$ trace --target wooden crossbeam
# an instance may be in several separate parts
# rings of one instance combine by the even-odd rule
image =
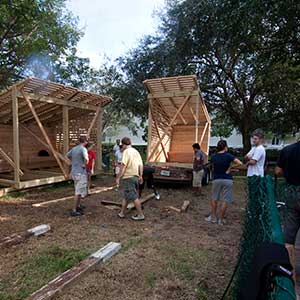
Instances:
[[[45,142],[38,136],[27,127],[25,125],[21,124],[20,123],[20,127],[26,131],[29,134],[33,137],[40,143],[49,150],[51,150],[49,145]],[[71,161],[66,157],[60,153],[58,151],[54,150],[59,158],[63,161],[68,165],[70,166],[71,165]]]
[[[197,117],[192,107],[188,104],[188,106],[193,117],[196,123]]]
[[[184,91],[166,92],[152,92],[148,95],[148,99],[161,98],[171,98],[176,97],[199,96],[199,91],[197,90],[193,90],[195,91]]]
[[[63,105],[74,108],[78,108],[88,110],[97,111],[97,106],[83,103],[81,102],[74,102],[66,100],[53,97],[45,96],[41,97],[37,95],[31,93],[27,93],[26,95],[28,99],[29,99],[32,101],[37,101],[46,103],[59,105]],[[21,96],[19,93],[18,97],[22,98],[23,97],[23,93],[21,91]]]
[[[155,161],[157,161],[161,154],[163,150],[163,147],[159,152],[155,158],[154,162]],[[170,137],[168,137],[166,142],[167,144],[170,140]],[[166,161],[168,161],[168,158],[166,158]]]
[[[171,103],[176,110],[178,109],[178,107],[174,101],[173,98],[168,98]],[[181,112],[180,111],[179,116],[184,124],[186,125],[188,124]]]
[[[93,118],[87,132],[87,136],[89,139],[92,130],[95,125],[96,122],[100,114],[102,108],[100,107],[102,106],[98,106],[97,110],[94,117]]]
[[[203,141],[205,135],[209,124],[207,121],[206,123],[202,133],[199,144],[201,145]]]
[[[16,168],[16,166],[14,162],[6,152],[0,147],[0,155],[14,168]],[[20,168],[19,171],[19,172],[22,177],[24,174]]]
[[[0,179],[0,184],[5,185],[9,185],[10,186],[15,184],[15,182],[16,181],[7,179],[1,178]]]
[[[69,150],[69,108],[67,106],[63,106],[63,153],[66,154]]]
[[[21,93],[26,101],[37,123],[48,145],[60,168],[66,179],[68,178],[68,174],[65,169],[56,151],[51,143],[51,141],[38,116],[36,113],[34,108],[27,94],[22,90],[21,89]]]
[[[155,128],[159,139],[160,139],[161,136],[160,135],[159,129],[157,125],[156,120],[155,121],[153,113],[152,108],[150,108],[153,122],[153,124]],[[168,156],[164,146],[163,141],[161,141],[161,144],[162,150],[166,159],[167,160],[168,160]]]
[[[161,142],[170,131],[172,128],[172,126],[176,120],[179,114],[183,109],[190,99],[191,96],[189,95],[185,97],[184,101],[183,101],[173,117],[168,127],[166,128],[164,133],[156,144],[152,151],[151,155],[150,153],[149,161],[150,161],[158,147]]]

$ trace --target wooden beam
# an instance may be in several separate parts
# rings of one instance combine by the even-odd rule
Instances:
[[[160,134],[159,129],[155,120],[153,117],[154,116],[152,110],[151,108],[151,110],[152,118],[154,122],[153,123],[153,124],[155,128],[159,139],[161,138]],[[168,160],[168,156],[163,143],[163,139],[161,142],[161,144],[162,150],[164,154],[166,161]]]
[[[20,172],[19,174],[20,168],[20,153],[19,132],[19,123],[18,108],[17,87],[13,85],[12,90],[12,103],[13,123],[13,160],[15,165],[14,170],[14,179],[15,183],[14,184],[16,188],[19,188],[20,182]]]
[[[193,96],[197,96],[199,95],[199,91],[197,90],[193,90],[195,91],[185,91],[167,92],[152,92],[148,95],[148,99],[159,98],[165,98],[182,97]]]
[[[103,119],[103,108],[101,108],[97,117],[96,124],[96,169],[100,171],[102,171],[102,141]]]
[[[144,198],[140,199],[141,204],[143,204],[152,198],[156,197],[155,196],[155,194],[153,193],[148,195]],[[128,204],[127,207],[128,210],[131,210],[135,208],[135,204],[132,202]]]
[[[20,123],[20,127],[26,131],[29,134],[33,137],[40,143],[49,150],[51,150],[49,145],[45,142],[38,136],[27,127],[25,125],[21,124]],[[71,165],[71,161],[66,157],[59,152],[55,150],[55,151],[59,158],[65,162],[66,164],[70,166]]]
[[[66,154],[69,150],[69,109],[67,106],[63,106],[63,154],[66,155]]]
[[[122,248],[120,243],[111,242],[107,244],[107,245],[80,262],[72,268],[66,271],[51,281],[33,294],[29,296],[28,300],[45,300],[56,299],[57,294],[63,290],[66,287],[73,283],[89,271],[95,268],[100,262],[104,262],[108,260],[113,256]]]
[[[102,109],[101,106],[98,106],[97,110],[93,119],[92,120],[87,132],[87,138],[89,138],[92,130],[95,125],[96,122]]]
[[[59,175],[57,176],[53,176],[45,178],[42,178],[25,181],[21,181],[19,187],[19,189],[24,189],[28,188],[33,187],[50,184],[61,182],[66,180],[65,176],[63,175]]]
[[[190,95],[186,97],[185,98],[184,100],[176,112],[171,121],[168,127],[166,128],[164,133],[156,144],[152,151],[151,155],[150,153],[149,161],[150,161],[159,145],[164,138],[169,132],[171,130],[172,126],[177,118],[178,115],[183,109],[188,102],[190,98]]]
[[[181,212],[186,212],[190,204],[190,201],[186,200],[183,202],[183,204],[181,208]]]
[[[163,147],[159,152],[155,158],[155,161],[157,161],[157,160],[161,154],[163,150]],[[170,137],[168,135],[166,143],[165,142],[165,146],[170,140]],[[166,158],[166,163],[168,160],[168,158]]]
[[[33,236],[39,236],[44,234],[50,230],[51,229],[49,225],[47,224],[43,224],[38,226],[37,226],[26,231],[20,234],[14,234],[10,236],[5,237],[0,240],[0,249],[21,243]]]
[[[51,143],[50,139],[39,118],[35,111],[35,110],[27,94],[22,90],[21,89],[21,93],[26,101],[37,123],[46,141],[49,146],[51,151],[57,162],[63,174],[66,179],[68,178],[68,174],[64,167],[64,166],[61,161],[59,156],[57,155],[57,151],[56,151]]]
[[[0,147],[0,155],[14,168],[16,168],[16,166],[14,162],[6,152]],[[24,174],[20,168],[19,171],[19,172],[22,177]]]
[[[173,206],[167,206],[167,209],[172,210],[178,213],[181,213],[181,209],[179,209]]]
[[[171,103],[177,111],[178,107],[174,101],[173,98],[167,98],[169,99]],[[187,125],[188,124],[181,112],[180,111],[179,116],[185,125]]]
[[[197,97],[196,102],[196,113],[195,128],[195,143],[199,142],[198,141],[199,135],[199,112],[200,106],[199,108],[200,101],[200,97]]]
[[[149,143],[150,143],[152,136],[152,129],[153,123],[151,109],[152,111],[152,101],[153,100],[149,99],[148,116],[148,139],[147,139]],[[150,154],[150,145],[148,145],[147,150],[147,161],[148,163],[148,158]]]
[[[209,124],[207,121],[206,123],[202,133],[199,144],[200,144],[200,147],[202,143],[207,129]]]
[[[16,181],[7,179],[1,178],[0,179],[0,184],[5,185],[9,185],[10,186],[15,184],[15,182]]]
[[[37,95],[30,93],[26,93],[27,98],[31,100],[32,101],[37,101],[47,103],[49,104],[62,105],[74,108],[78,108],[82,109],[95,111],[97,110],[97,106],[80,102],[74,102],[58,98],[46,96],[41,97]],[[23,98],[25,93],[23,92],[22,91],[20,95],[19,93],[18,96],[19,98]]]

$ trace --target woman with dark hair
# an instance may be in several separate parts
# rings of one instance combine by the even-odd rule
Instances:
[[[231,203],[233,199],[233,178],[230,172],[231,167],[237,167],[243,165],[241,161],[228,152],[228,148],[226,140],[220,140],[217,145],[217,153],[212,155],[211,160],[213,167],[213,179],[212,190],[211,211],[210,215],[204,220],[221,225],[225,225],[225,214],[229,203]],[[220,215],[218,220],[217,216],[217,212],[218,202],[222,202],[221,206],[221,210]]]

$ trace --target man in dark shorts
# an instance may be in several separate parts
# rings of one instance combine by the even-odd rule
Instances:
[[[127,202],[134,202],[138,214],[131,218],[136,221],[144,220],[144,216],[139,198],[139,194],[138,190],[139,188],[139,184],[143,184],[143,162],[141,157],[138,151],[131,146],[131,140],[125,136],[122,140],[122,151],[123,149],[122,157],[122,161],[120,173],[117,176],[116,180],[116,184],[119,185],[120,184],[120,180],[122,177],[122,187],[124,191],[124,198],[122,203],[122,207],[121,212],[117,215],[121,218],[124,218],[127,207]]]
[[[286,147],[282,150],[280,154],[275,172],[277,176],[283,175],[286,180],[286,188],[285,192],[287,211],[287,215],[284,222],[284,235],[286,246],[289,252],[292,265],[294,266],[294,248],[297,234],[299,230],[300,226],[300,141],[297,142]]]

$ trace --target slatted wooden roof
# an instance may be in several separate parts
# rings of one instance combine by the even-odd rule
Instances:
[[[18,99],[19,99],[19,118],[20,122],[28,122],[34,119],[32,114],[20,91],[24,92],[29,96],[40,119],[48,123],[56,123],[62,120],[62,106],[66,104],[69,108],[69,113],[70,119],[75,118],[81,115],[90,113],[96,110],[98,106],[104,106],[113,100],[109,97],[80,90],[76,88],[40,79],[31,77],[16,83]],[[12,100],[13,86],[0,93],[0,124],[8,124],[12,122]]]
[[[177,119],[176,124],[181,125],[194,124],[197,113],[197,108],[198,106],[199,120],[201,123],[210,122],[210,118],[203,100],[201,94],[197,81],[196,75],[187,75],[189,76],[184,76],[161,78],[145,80],[144,83],[149,93],[148,98],[154,102],[158,102],[165,114],[167,114],[171,120],[180,106],[184,101],[186,97],[190,96],[190,99],[181,112]]]

